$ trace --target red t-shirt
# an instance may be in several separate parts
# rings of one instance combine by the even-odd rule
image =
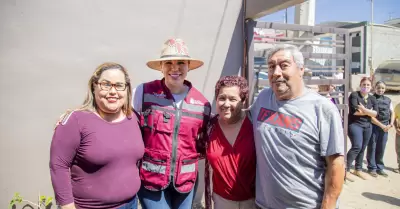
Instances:
[[[214,128],[210,136],[207,150],[207,158],[213,170],[212,176],[213,188],[213,192],[228,200],[237,201],[247,200],[255,197],[256,158],[252,122],[246,117],[243,122],[241,129],[238,134],[237,138],[232,146],[226,138],[217,121]]]

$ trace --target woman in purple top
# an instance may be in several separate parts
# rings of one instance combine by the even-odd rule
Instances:
[[[63,209],[88,208],[99,208],[137,209],[137,204],[136,194],[141,186],[137,163],[142,158],[144,151],[144,147],[141,133],[136,116],[131,105],[132,97],[130,80],[124,67],[115,63],[104,63],[98,67],[90,79],[88,85],[88,92],[83,105],[78,109],[65,115],[55,129],[50,150],[50,173],[57,203]]]

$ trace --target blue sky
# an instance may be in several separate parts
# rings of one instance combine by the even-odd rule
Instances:
[[[371,4],[370,0],[316,0],[316,7],[315,22],[316,24],[327,21],[371,21]],[[383,24],[384,21],[388,20],[390,15],[394,18],[400,18],[400,0],[374,0],[374,23]],[[268,15],[259,20],[265,21],[274,22],[284,22],[284,10]],[[294,23],[294,7],[290,7],[288,10],[288,23]]]

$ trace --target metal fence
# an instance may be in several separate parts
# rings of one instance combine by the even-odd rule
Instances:
[[[246,39],[247,57],[246,74],[250,87],[250,92],[249,105],[255,100],[262,89],[269,86],[266,59],[269,50],[276,45],[285,44],[295,45],[300,49],[305,59],[305,73],[304,80],[307,87],[313,89],[322,95],[327,96],[334,99],[343,119],[344,135],[347,140],[348,114],[348,95],[350,84],[351,60],[351,40],[348,29],[339,28],[276,23],[270,22],[259,22],[251,20],[247,20],[246,25]],[[330,92],[325,88],[331,86],[335,87],[335,92]],[[346,139],[345,145],[347,150]]]

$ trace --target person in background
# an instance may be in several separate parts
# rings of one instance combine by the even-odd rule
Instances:
[[[262,209],[299,208],[313,208],[332,209],[337,207],[344,180],[345,169],[344,164],[344,138],[342,121],[336,106],[324,97],[306,88],[303,78],[304,68],[304,57],[297,47],[288,45],[278,46],[271,49],[267,59],[270,88],[266,88],[260,93],[250,109],[252,119],[257,160],[256,181],[256,205]]]
[[[390,98],[384,95],[386,88],[386,84],[382,81],[378,81],[375,85],[375,97],[377,102],[378,110],[376,118],[372,116],[371,120],[373,125],[372,132],[372,136],[369,143],[367,150],[368,173],[373,177],[377,177],[379,175],[386,177],[388,176],[386,172],[384,172],[384,164],[383,159],[386,145],[388,137],[388,131],[393,127],[395,117],[394,110],[392,103]]]
[[[145,148],[145,153],[140,166],[140,175],[142,182],[142,186],[139,192],[139,199],[143,209],[191,209],[198,173],[198,161],[200,157],[205,155],[205,144],[206,130],[211,111],[211,105],[203,95],[186,79],[188,72],[203,66],[203,61],[190,58],[187,46],[182,39],[168,39],[164,44],[160,58],[147,62],[148,67],[158,71],[163,75],[163,79],[140,84],[135,90],[133,102],[135,110],[139,112]]]
[[[400,102],[399,105],[398,103],[394,109],[394,111],[395,119],[394,124],[396,132],[395,144],[395,148],[397,156],[398,169],[397,167],[394,171],[397,173],[400,173]]]
[[[372,129],[371,118],[376,117],[378,111],[378,107],[375,96],[370,95],[371,85],[371,81],[368,77],[363,77],[360,82],[360,86],[361,90],[359,91],[352,92],[349,97],[349,113],[348,118],[349,124],[348,133],[351,143],[351,148],[347,154],[347,171],[346,176],[349,181],[353,181],[356,179],[351,175],[353,174],[365,180],[369,178],[366,175],[362,170],[363,159],[364,157],[364,152],[368,144],[372,134]],[[351,165],[355,160],[355,170],[352,174],[350,171]]]
[[[338,68],[336,72],[332,74],[333,79],[344,79],[344,72],[343,68]],[[344,92],[344,84],[340,85],[336,85],[335,87],[335,90],[338,92]],[[340,102],[344,103],[341,101],[340,101]]]
[[[318,88],[318,93],[319,93],[324,96],[328,98],[331,102],[335,104],[339,104],[339,100],[337,96],[338,96],[342,95],[338,93],[335,91],[335,86],[333,85],[319,85]]]
[[[57,204],[63,209],[73,209],[77,208],[88,209],[98,208],[103,209],[117,208],[122,209],[137,209],[137,193],[141,185],[137,163],[142,158],[144,151],[143,141],[136,114],[133,111],[130,79],[126,69],[118,63],[104,63],[97,68],[88,82],[88,91],[83,105],[76,110],[65,114],[56,126],[50,148],[50,174]]]
[[[251,119],[247,116],[243,109],[249,94],[249,88],[245,78],[238,76],[226,76],[219,79],[216,84],[215,89],[216,109],[217,115],[211,119],[208,130],[207,155],[205,176],[206,206],[207,209],[255,209],[255,185],[256,163],[256,156]],[[213,190],[212,197],[214,204],[211,208],[210,174],[209,165],[211,165],[212,171],[212,186]]]

